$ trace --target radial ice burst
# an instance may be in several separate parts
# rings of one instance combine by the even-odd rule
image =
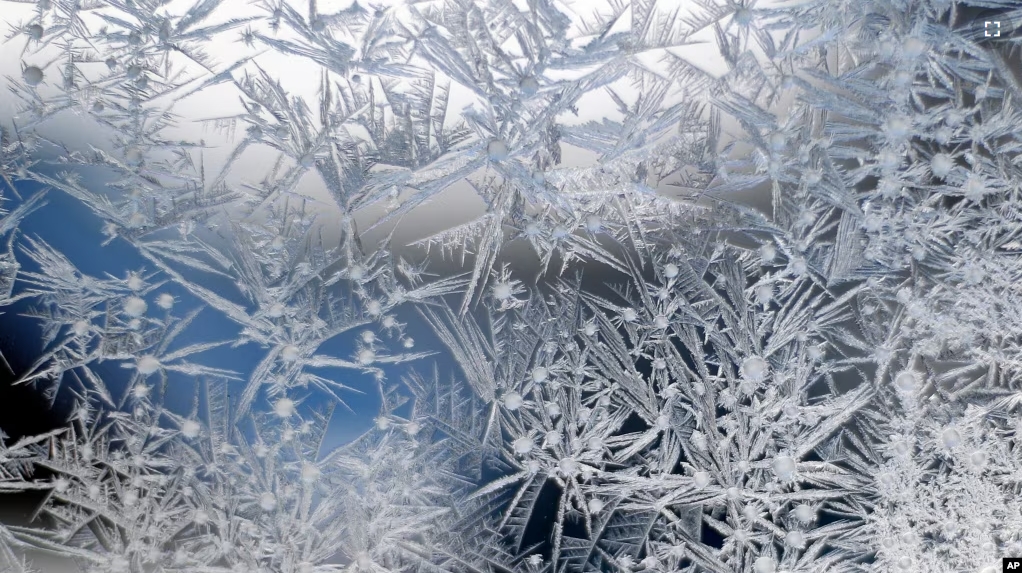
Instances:
[[[0,0],[8,30],[0,52],[6,106],[0,119],[0,331],[18,333],[0,367],[73,415],[52,433],[11,437],[0,419],[0,477],[7,491],[40,492],[42,523],[0,528],[0,570],[24,572],[23,555],[40,549],[98,571],[376,571],[575,573],[583,571],[981,571],[1019,547],[1017,381],[1022,373],[1022,242],[1019,83],[1012,71],[1018,34],[1010,9],[985,1],[672,2],[450,0],[322,3],[215,1],[164,3]],[[992,37],[976,21],[1003,23]]]

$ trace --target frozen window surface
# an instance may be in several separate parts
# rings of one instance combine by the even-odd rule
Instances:
[[[0,371],[37,393],[56,421],[52,432],[22,432],[0,419],[0,493],[36,504],[25,523],[0,520],[0,571],[354,573],[810,572],[999,571],[1001,557],[1022,557],[1022,420],[1022,208],[1021,9],[1008,0],[692,1],[398,0],[376,2],[260,0],[0,0],[0,209]]]

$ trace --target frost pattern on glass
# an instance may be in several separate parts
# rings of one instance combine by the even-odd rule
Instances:
[[[1022,315],[1021,78],[1022,9],[1007,0],[734,0],[557,2],[545,0],[240,1],[230,0],[0,0],[5,95],[0,112],[0,321],[32,334],[33,360],[2,360],[1,367],[70,415],[60,428],[37,435],[0,437],[0,493],[42,496],[32,522],[0,524],[0,572],[36,572],[47,558],[84,572],[430,573],[999,571],[1001,557],[1022,557]],[[985,20],[1001,21],[996,38],[982,33]]]

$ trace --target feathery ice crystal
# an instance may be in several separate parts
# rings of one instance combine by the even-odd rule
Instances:
[[[43,496],[30,524],[0,523],[0,571],[28,572],[41,551],[87,573],[682,572],[949,572],[997,570],[1001,557],[1022,557],[1022,309],[1021,8],[1001,0],[614,0],[568,3],[545,0],[402,0],[299,3],[290,0],[0,0],[5,99],[0,125],[0,325],[33,349],[33,360],[4,359],[0,367],[71,415],[52,432],[0,437],[0,491]]]

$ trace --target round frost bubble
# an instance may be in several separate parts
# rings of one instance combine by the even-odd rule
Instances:
[[[793,513],[795,519],[802,523],[811,523],[815,518],[816,512],[809,506],[805,504],[800,504],[794,508]]]
[[[592,215],[586,218],[586,228],[590,233],[595,234],[600,233],[603,227],[603,222],[600,216]]]
[[[91,324],[87,321],[83,320],[79,320],[74,323],[72,328],[75,335],[78,336],[84,336],[89,333],[90,328]]]
[[[371,365],[376,359],[376,355],[374,351],[370,349],[364,349],[359,352],[357,358],[360,365],[365,366]]]
[[[279,318],[283,316],[285,312],[285,308],[282,303],[276,302],[271,305],[267,311],[267,315],[272,318]]]
[[[535,383],[540,383],[548,379],[549,374],[548,370],[544,367],[540,366],[535,368],[532,373],[532,378]]]
[[[768,305],[771,301],[773,296],[773,289],[771,285],[760,285],[756,290],[757,303],[764,306]]]
[[[369,344],[373,343],[376,339],[375,333],[367,330],[362,332],[360,336],[361,339],[364,343]]]
[[[766,360],[758,356],[751,356],[743,361],[740,369],[742,376],[748,380],[755,382],[761,382],[766,379],[769,369],[769,365]]]
[[[560,433],[555,430],[551,430],[546,433],[544,437],[544,447],[549,447],[560,442],[562,437]]]
[[[140,77],[142,71],[141,67],[136,64],[130,64],[125,72],[127,79],[134,80]]]
[[[405,337],[407,338],[404,338],[402,343],[404,348],[409,349],[413,348],[415,346],[415,342],[413,338],[409,337]]]
[[[659,315],[654,318],[654,327],[660,330],[664,330],[668,328],[670,323],[668,317],[661,315]]]
[[[520,79],[519,88],[525,97],[530,97],[539,92],[540,85],[537,79],[531,76]]]
[[[140,399],[144,398],[148,395],[150,390],[148,386],[140,383],[135,385],[132,390],[132,394],[136,399]]]
[[[961,434],[954,428],[947,428],[941,432],[941,441],[945,448],[952,449],[958,447],[962,442]]]
[[[928,45],[921,39],[916,37],[910,36],[903,41],[902,52],[905,57],[911,59],[916,59],[928,51]]]
[[[680,271],[679,267],[673,263],[669,263],[664,266],[664,276],[669,279],[677,277]]]
[[[656,358],[653,362],[654,369],[659,370],[665,370],[667,367],[667,363],[665,359],[661,358]]]
[[[301,475],[302,482],[310,483],[317,481],[321,474],[320,468],[315,464],[304,462],[302,466]]]
[[[140,374],[147,376],[155,373],[161,368],[161,364],[159,360],[153,356],[147,355],[140,358],[136,364],[136,368]]]
[[[903,116],[895,116],[888,119],[886,123],[886,130],[889,138],[897,140],[901,140],[908,136],[912,129],[911,123],[909,119]]]
[[[789,531],[785,536],[785,544],[795,548],[802,549],[805,545],[805,538],[803,533],[799,531]]]
[[[561,474],[567,476],[572,475],[576,472],[578,468],[578,464],[574,459],[570,458],[562,458],[558,463],[558,468]]]
[[[513,449],[516,454],[523,455],[530,453],[534,447],[534,442],[532,438],[526,436],[516,439],[512,444]]]
[[[807,350],[807,354],[812,361],[817,362],[823,358],[824,354],[824,350],[818,346],[810,346]]]
[[[367,311],[369,315],[374,316],[379,316],[382,312],[382,306],[380,302],[374,300],[369,302],[367,306]]]
[[[987,186],[985,180],[979,176],[970,176],[963,185],[962,190],[963,193],[966,198],[975,201],[979,200],[987,193]]]
[[[894,446],[894,450],[896,454],[903,457],[908,455],[911,451],[911,445],[908,440],[902,439],[895,442]]]
[[[754,563],[754,569],[755,573],[776,573],[776,562],[772,557],[766,556],[759,556]]]
[[[742,511],[743,514],[747,520],[752,521],[756,521],[759,516],[759,512],[755,505],[750,505],[745,506]]]
[[[193,516],[193,522],[198,525],[204,525],[209,522],[209,517],[208,513],[202,510],[197,510]]]
[[[670,418],[667,414],[660,414],[656,420],[655,425],[658,430],[666,430],[671,427]]]
[[[595,514],[600,512],[605,506],[604,502],[599,499],[595,498],[588,501],[587,507],[590,514]]]
[[[347,271],[348,276],[350,280],[357,281],[361,281],[365,276],[365,268],[357,264],[350,267]]]
[[[918,387],[918,378],[915,372],[907,370],[900,373],[896,376],[894,381],[897,388],[903,392],[910,393],[915,392]]]
[[[943,153],[938,153],[933,156],[930,162],[931,170],[934,176],[941,179],[945,178],[951,171],[954,166],[954,162],[950,155]]]
[[[507,282],[498,282],[492,289],[494,299],[501,301],[508,301],[512,296],[512,286]]]
[[[523,397],[517,392],[508,392],[503,399],[503,404],[506,409],[513,411],[522,407],[524,403]]]
[[[633,309],[625,309],[622,313],[622,319],[626,322],[630,323],[636,321],[638,317],[637,312]]]
[[[193,420],[186,420],[181,427],[181,434],[185,437],[191,439],[198,437],[200,433],[201,427],[199,423]]]
[[[709,473],[705,471],[696,471],[693,476],[693,483],[697,488],[701,489],[707,487],[711,481],[711,477]]]
[[[296,346],[292,345],[286,345],[281,351],[281,359],[286,362],[293,362],[297,361],[300,355],[300,351]]]
[[[270,492],[266,492],[261,495],[259,499],[259,504],[262,509],[267,512],[272,511],[276,508],[277,504],[276,497]]]
[[[772,263],[775,259],[777,255],[776,247],[772,244],[768,243],[763,245],[759,250],[761,262],[762,265],[766,265]]]
[[[741,7],[735,11],[733,15],[733,19],[736,24],[743,27],[749,26],[753,20],[753,15],[751,10],[745,7]]]
[[[36,41],[40,41],[44,34],[44,28],[39,24],[31,24],[26,29],[26,33],[32,40]]]
[[[42,69],[36,66],[27,66],[23,71],[23,78],[26,84],[33,87],[39,85],[43,80],[44,75]]]
[[[980,450],[976,450],[971,453],[969,457],[969,463],[972,468],[978,470],[982,469],[986,465],[988,457],[986,452]]]
[[[139,297],[135,296],[131,296],[126,299],[123,305],[123,310],[125,314],[131,317],[141,317],[147,311],[147,303]]]
[[[503,141],[499,139],[492,139],[487,145],[487,155],[491,161],[502,161],[508,158],[509,152],[507,144]]]
[[[295,402],[289,398],[281,398],[274,403],[274,413],[281,418],[286,418],[292,416],[295,412]]]
[[[583,328],[583,333],[587,336],[595,336],[598,330],[596,325],[592,323],[587,323]]]
[[[796,276],[801,276],[805,274],[807,270],[805,259],[797,258],[791,261],[791,272]]]

